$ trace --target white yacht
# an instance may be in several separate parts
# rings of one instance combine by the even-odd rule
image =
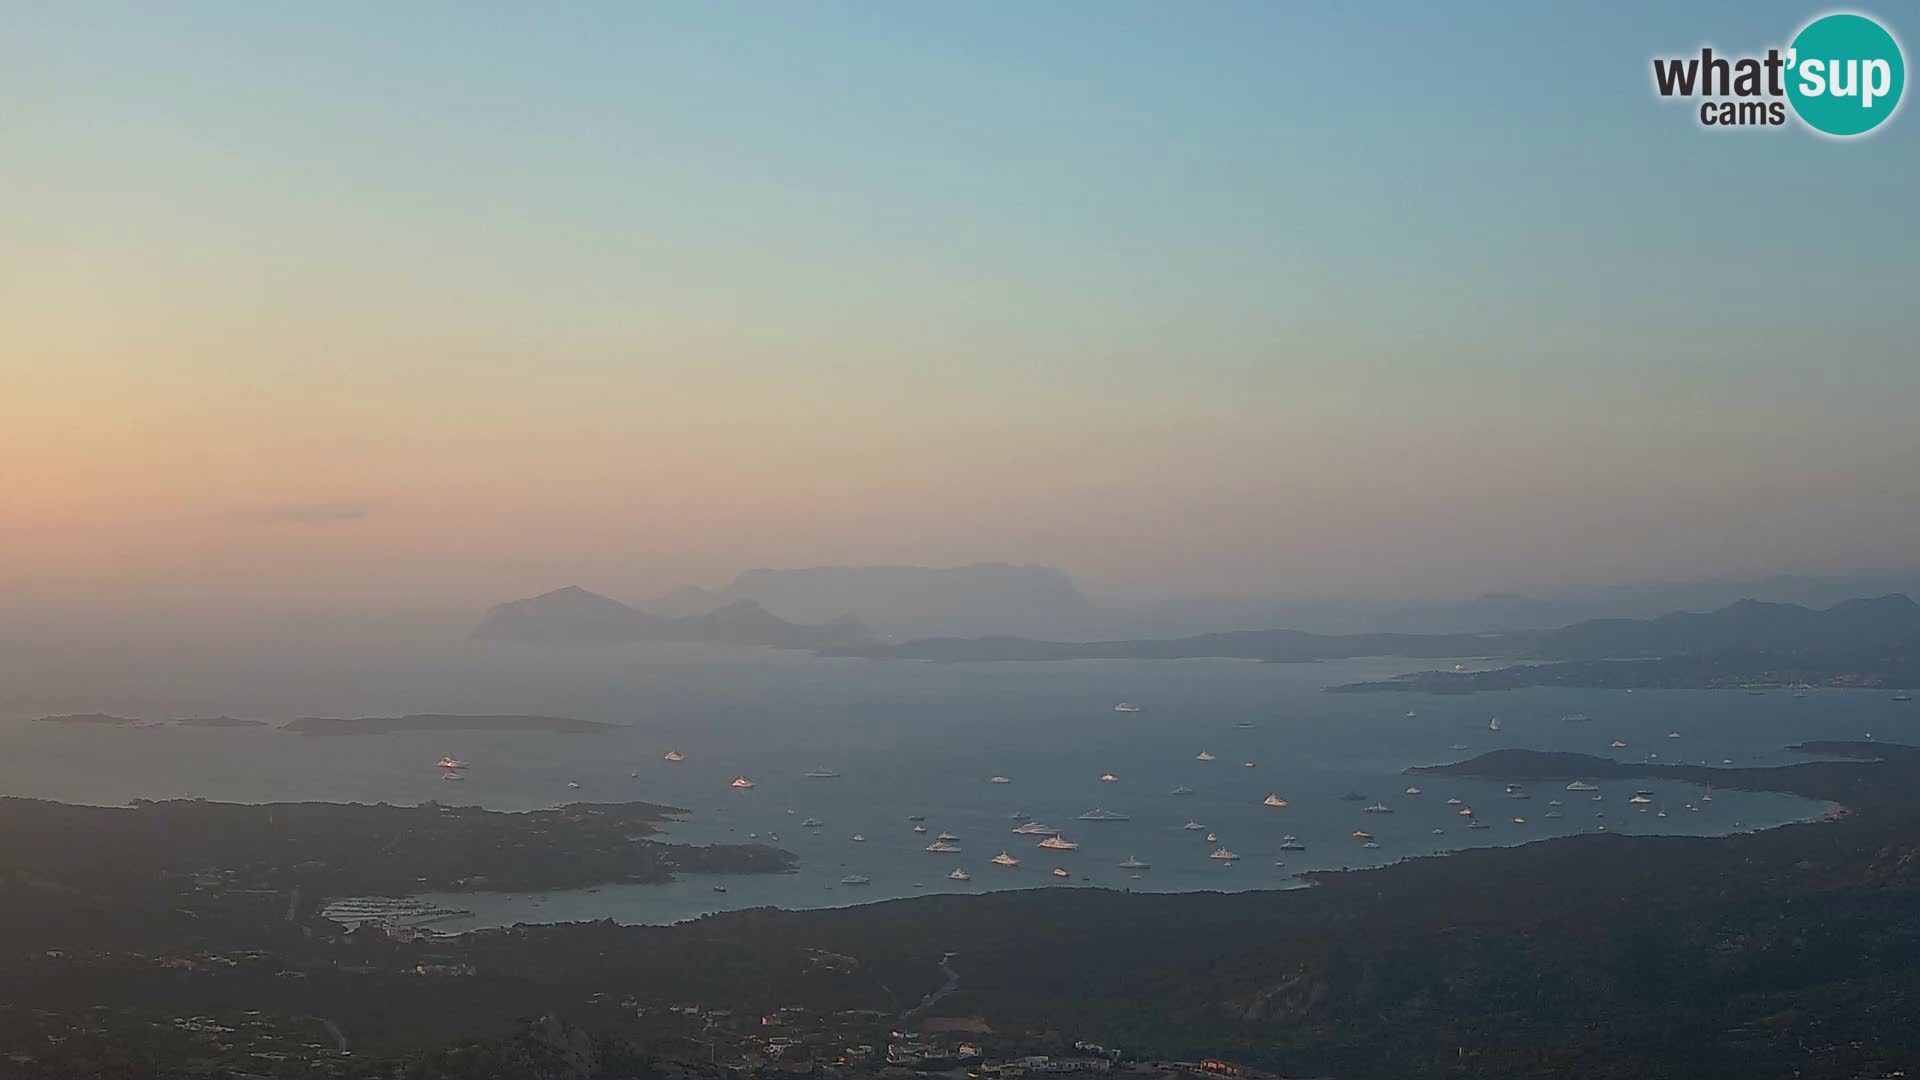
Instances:
[[[1386,814],[1394,812],[1392,808],[1383,803],[1378,802],[1363,808],[1363,812],[1375,814]]]
[[[1211,859],[1227,862],[1236,861],[1240,858],[1237,854],[1224,847],[1219,847],[1210,856]]]
[[[1306,850],[1305,846],[1294,835],[1284,835],[1278,849],[1285,851],[1302,851]]]
[[[682,762],[686,760],[686,756],[676,750],[670,750],[664,756],[664,760],[668,762]]]
[[[850,838],[852,842],[861,843],[865,842],[866,839],[864,835],[860,833],[854,833]]]
[[[817,818],[813,817],[809,817],[801,822],[801,827],[814,828],[823,826],[824,822]]]
[[[577,782],[570,781],[566,786],[570,789],[578,789],[582,786]]]
[[[1251,761],[1243,762],[1243,768],[1252,768],[1256,767],[1255,763]]]
[[[924,850],[931,853],[957,853],[962,850],[959,845],[946,841],[937,840],[926,846]]]
[[[1669,731],[1666,737],[1670,739],[1677,739],[1681,737],[1679,731]]]
[[[1183,827],[1187,831],[1202,831],[1205,827],[1199,823],[1190,819]]]
[[[1263,801],[1263,805],[1276,808],[1286,808],[1289,804],[1287,800],[1281,798],[1275,793],[1270,793]]]
[[[1140,860],[1135,856],[1130,855],[1128,859],[1118,864],[1120,868],[1134,870],[1150,869],[1150,864]]]
[[[1629,799],[1629,803],[1635,805],[1650,805],[1653,801],[1648,792],[1639,792]]]
[[[1416,796],[1422,794],[1422,789],[1416,786],[1410,786],[1405,790],[1405,794],[1411,796]]]
[[[1193,788],[1182,785],[1171,790],[1168,794],[1176,796],[1185,795],[1190,795],[1194,793]]]
[[[1357,841],[1368,842],[1375,840],[1374,835],[1367,831],[1363,830],[1356,830],[1351,834],[1351,838]]]
[[[1068,841],[1058,834],[1054,834],[1043,839],[1037,846],[1051,850],[1068,851],[1075,850],[1079,845],[1075,842]]]
[[[995,784],[1007,784],[1011,782],[1009,777],[997,775],[990,778],[989,782]]]
[[[444,781],[462,781],[467,778],[462,772],[454,771],[447,771],[442,774],[441,779]]]
[[[956,868],[948,875],[951,880],[966,882],[971,880],[971,876],[963,868]]]
[[[1613,749],[1620,749],[1627,748],[1628,744],[1624,740],[1614,739],[1609,743],[1609,747]]]
[[[958,836],[949,832],[944,831],[936,835],[937,840],[943,842],[955,842],[960,839]]]
[[[1130,702],[1123,702],[1115,705],[1113,710],[1117,713],[1137,713],[1141,711],[1141,706]]]
[[[1110,783],[1118,781],[1118,777],[1109,771],[1108,773],[1103,773],[1100,778],[1101,782],[1106,782]]]
[[[1056,867],[1052,871],[1052,876],[1059,878],[1066,878],[1070,877],[1069,872],[1063,868]]]
[[[754,782],[743,776],[735,778],[731,783],[731,787],[742,790],[754,788]]]
[[[1020,860],[1016,857],[1012,856],[1004,850],[990,860],[993,864],[1006,867],[1016,867],[1020,864]]]
[[[928,831],[925,825],[921,824],[916,824],[912,826],[911,831],[917,834],[923,834]]]
[[[1565,790],[1569,791],[1588,792],[1599,791],[1598,786],[1584,781],[1577,780],[1570,783],[1566,786]]]
[[[1103,808],[1094,808],[1078,816],[1078,820],[1089,821],[1126,821],[1131,819],[1128,814],[1107,810]]]
[[[804,775],[808,778],[837,778],[841,775],[836,771],[831,770],[821,766],[809,771]]]
[[[1195,760],[1206,762],[1211,762],[1217,759],[1209,752],[1204,750],[1196,755]]]
[[[870,878],[864,875],[854,874],[849,874],[840,879],[841,884],[850,886],[857,885],[865,885],[870,884]]]
[[[1457,806],[1462,804],[1463,800],[1458,797],[1449,797],[1446,801],[1446,805]]]
[[[1036,822],[1028,822],[1020,825],[1011,830],[1015,835],[1048,836],[1057,834],[1058,830]]]
[[[1205,838],[1206,842],[1218,842],[1218,838],[1216,833],[1209,831]]]

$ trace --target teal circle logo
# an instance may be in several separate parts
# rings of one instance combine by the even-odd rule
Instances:
[[[1820,17],[1803,28],[1792,42],[1789,53],[1787,96],[1798,117],[1812,128],[1828,135],[1842,137],[1861,135],[1876,128],[1896,111],[1904,86],[1904,57],[1896,39],[1876,21],[1857,14],[1839,13]]]

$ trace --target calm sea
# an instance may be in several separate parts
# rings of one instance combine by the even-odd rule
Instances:
[[[561,894],[430,896],[474,915],[444,927],[611,917],[626,922],[668,922],[729,908],[830,906],[943,891],[1091,885],[1152,891],[1288,888],[1301,870],[1374,865],[1463,847],[1521,843],[1604,826],[1613,832],[1714,834],[1819,816],[1822,806],[1788,796],[1723,792],[1702,803],[1700,789],[1661,782],[1645,810],[1628,804],[1636,784],[1601,783],[1601,801],[1548,784],[1512,800],[1498,783],[1409,779],[1401,770],[1506,746],[1579,751],[1628,759],[1762,765],[1799,760],[1783,746],[1811,738],[1906,737],[1920,713],[1882,693],[1819,690],[1800,700],[1783,693],[1528,690],[1468,696],[1329,695],[1323,687],[1432,665],[1389,658],[1294,666],[1217,661],[941,665],[828,660],[790,653],[666,646],[581,650],[506,650],[474,644],[411,660],[170,683],[149,694],[108,680],[102,699],[66,693],[0,702],[0,789],[9,794],[114,805],[135,797],[469,803],[513,811],[577,801],[653,800],[689,810],[669,838],[695,843],[761,840],[798,854],[797,875],[686,879],[667,886],[613,886]],[[559,714],[621,725],[598,737],[534,734],[301,737],[272,729],[98,728],[29,723],[33,714],[100,710],[151,719],[201,712],[284,721],[296,715],[382,715],[421,711]],[[1013,832],[1019,814],[1062,829],[1079,849],[1056,854]],[[446,753],[470,762],[466,781],[446,783],[432,763]],[[1492,828],[1469,831],[1448,797],[1470,804]],[[958,855],[922,850],[942,830],[960,836]],[[1128,821],[1079,821],[1093,807],[1126,814]],[[1002,850],[1022,860],[1016,869],[990,862]],[[1378,849],[1362,849],[1353,831],[1375,833]],[[1233,863],[1208,857],[1222,846],[1240,855]],[[1117,866],[1131,856],[1151,866],[1138,872]],[[803,775],[818,766],[840,774],[828,780]],[[1289,801],[1284,810],[1261,804],[1270,793]],[[1307,850],[1281,851],[1286,834]],[[1364,813],[1377,800],[1394,812]]]

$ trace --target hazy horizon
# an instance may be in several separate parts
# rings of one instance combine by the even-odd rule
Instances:
[[[1840,145],[1798,131],[1709,136],[1651,96],[1645,62],[1653,51],[1777,44],[1807,17],[1803,6],[1349,9],[1258,5],[926,8],[502,8],[476,20],[447,5],[160,9],[91,2],[0,10],[0,89],[12,106],[0,154],[0,399],[0,605],[35,612],[385,612],[437,617],[574,583],[630,601],[762,566],[1008,562],[1059,566],[1102,600],[1233,594],[1382,603],[1624,582],[1904,570],[1920,546],[1920,382],[1910,264],[1920,149],[1911,115],[1870,139]]]

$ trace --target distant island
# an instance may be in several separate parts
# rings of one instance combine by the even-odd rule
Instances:
[[[78,726],[98,725],[113,726],[134,726],[142,722],[136,719],[101,713],[87,713],[83,714],[64,714],[39,717],[35,722],[42,723]]]
[[[305,717],[297,719],[284,726],[284,731],[305,735],[328,736],[376,735],[408,731],[451,732],[541,732],[559,734],[590,734],[611,730],[613,725],[573,718],[530,715],[409,714],[404,716],[351,718]]]
[[[673,617],[653,614],[573,585],[526,599],[504,603],[491,608],[472,636],[480,639],[548,643],[612,643],[652,641],[807,649],[869,639],[869,629],[849,615],[820,624],[795,623],[779,618],[751,600],[739,600],[700,614]]]

